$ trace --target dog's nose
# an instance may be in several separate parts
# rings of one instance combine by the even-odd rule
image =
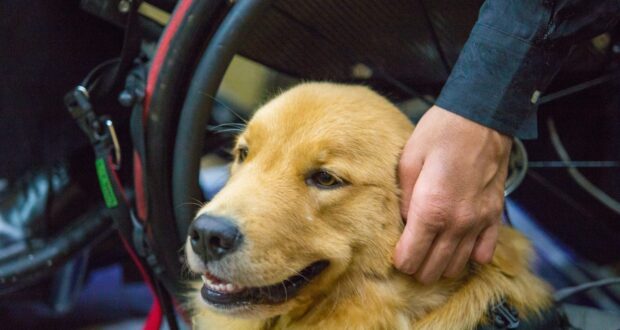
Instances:
[[[190,241],[193,251],[206,261],[215,261],[232,252],[239,246],[242,240],[242,236],[238,228],[229,220],[225,218],[212,216],[204,214],[194,220],[191,225],[189,231]]]

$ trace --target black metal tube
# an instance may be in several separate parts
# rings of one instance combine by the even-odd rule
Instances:
[[[202,199],[202,195],[199,188],[198,181],[200,159],[204,142],[204,133],[208,120],[213,100],[228,66],[244,39],[266,8],[271,4],[271,0],[239,0],[235,4],[212,39],[195,72],[180,117],[175,145],[173,163],[173,201],[178,232],[182,235],[186,232],[196,209],[188,205],[189,202]]]
[[[30,283],[34,280],[43,276],[58,268],[66,261],[79,252],[99,242],[113,231],[112,220],[103,216],[102,208],[97,208],[76,219],[75,224],[48,242],[30,250],[23,254],[0,263],[0,294],[11,292]]]

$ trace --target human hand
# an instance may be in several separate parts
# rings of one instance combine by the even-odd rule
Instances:
[[[452,277],[459,275],[470,258],[481,264],[490,262],[494,253],[500,222],[504,196],[504,188],[512,139],[500,133],[434,105],[422,118],[405,146],[399,165],[400,186],[402,190],[401,213],[407,224],[395,249],[394,264],[399,270],[415,276],[418,281],[426,284],[434,282],[443,276]]]

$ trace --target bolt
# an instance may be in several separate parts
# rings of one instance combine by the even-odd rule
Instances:
[[[361,63],[356,63],[351,69],[351,74],[353,78],[362,79],[368,79],[372,77],[373,73],[372,69],[367,66],[366,65]]]
[[[126,107],[130,107],[134,104],[135,100],[135,96],[131,92],[127,90],[123,90],[118,96],[118,100],[120,104]]]

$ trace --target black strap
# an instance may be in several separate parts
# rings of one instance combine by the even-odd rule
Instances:
[[[488,317],[488,323],[482,324],[475,329],[478,330],[506,330],[510,329],[525,330],[568,330],[573,329],[566,316],[561,309],[554,305],[543,311],[537,316],[533,315],[527,318],[520,317],[517,310],[504,299],[501,300],[489,308]]]
[[[114,128],[111,120],[106,116],[96,116],[89,98],[88,92],[84,86],[78,86],[65,96],[65,103],[69,111],[88,138],[93,148],[95,155],[95,165],[98,179],[108,215],[112,218],[121,236],[131,245],[132,252],[138,256],[138,261],[147,274],[148,280],[153,286],[157,295],[157,299],[164,310],[170,329],[174,330],[178,328],[171,297],[164,287],[160,284],[153,272],[158,269],[157,259],[150,248],[146,239],[145,230],[139,221],[132,219],[132,213],[130,205],[125,195],[121,184],[116,177],[114,155],[120,153],[120,146],[116,140]]]

